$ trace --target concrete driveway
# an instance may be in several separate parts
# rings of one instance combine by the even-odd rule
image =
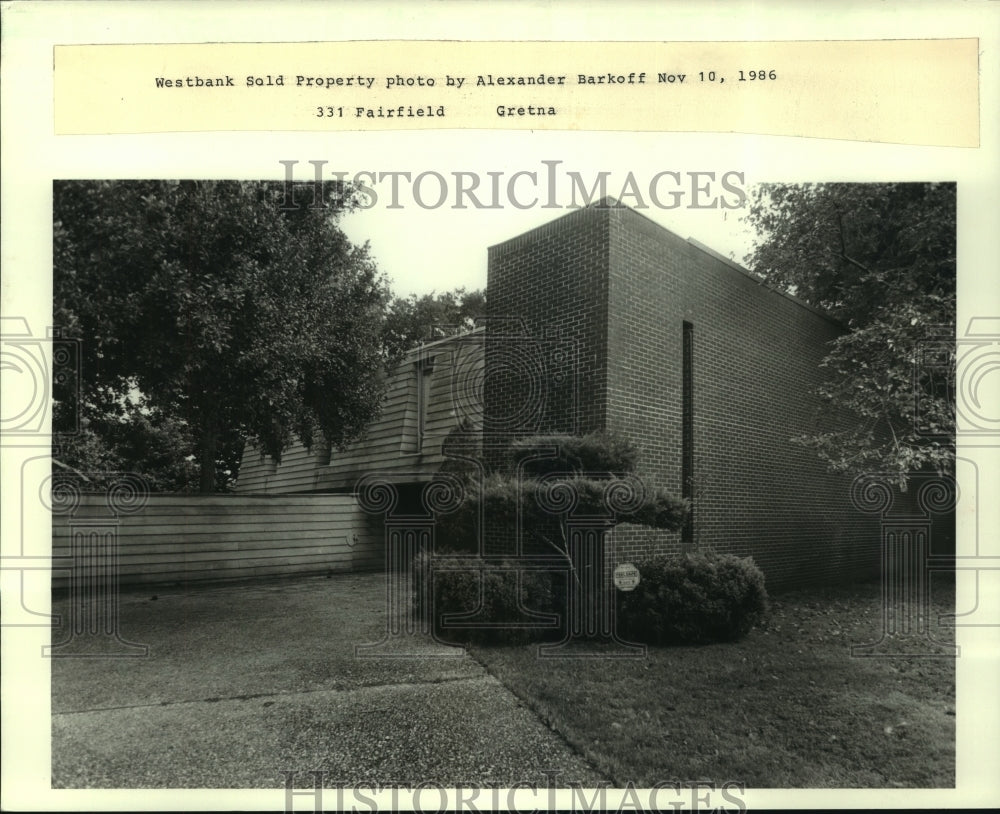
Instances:
[[[466,653],[440,659],[441,648],[427,639],[416,640],[416,655],[403,658],[356,658],[354,645],[380,641],[386,632],[384,574],[366,574],[172,592],[154,588],[121,596],[119,630],[122,638],[149,646],[148,657],[52,659],[52,788],[284,788],[285,771],[301,773],[295,785],[310,786],[314,781],[306,772],[323,771],[325,786],[416,784],[431,781],[446,786],[508,786],[521,782],[546,787],[546,772],[558,772],[559,785],[577,781],[587,788],[604,779]],[[53,612],[72,620],[68,599],[54,601]],[[64,640],[66,630],[55,630],[53,642]]]

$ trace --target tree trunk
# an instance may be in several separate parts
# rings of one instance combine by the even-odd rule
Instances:
[[[218,435],[214,428],[205,428],[202,432],[202,440],[200,454],[200,493],[211,493],[215,491],[216,483],[216,454],[218,443]]]

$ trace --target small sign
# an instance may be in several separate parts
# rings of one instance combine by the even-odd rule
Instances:
[[[633,563],[622,563],[615,568],[613,577],[615,586],[620,590],[625,591],[633,591],[640,582],[640,574],[638,569]]]

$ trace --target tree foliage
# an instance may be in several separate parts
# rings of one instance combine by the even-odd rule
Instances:
[[[904,488],[909,473],[927,469],[949,472],[954,466],[954,396],[951,374],[955,357],[956,245],[956,192],[954,184],[892,183],[884,184],[778,184],[761,186],[752,191],[748,220],[757,231],[757,242],[745,262],[763,279],[838,318],[848,330],[834,342],[822,364],[828,376],[819,392],[827,406],[827,417],[841,416],[833,428],[797,439],[814,447],[832,469],[857,473],[869,471],[892,472]]]
[[[527,437],[514,442],[505,458],[480,480],[475,476],[486,467],[445,465],[447,470],[462,475],[466,483],[466,498],[458,510],[441,516],[438,521],[439,540],[447,547],[459,550],[475,550],[486,533],[498,536],[512,547],[518,533],[526,551],[568,554],[567,524],[575,515],[602,518],[610,527],[625,522],[678,531],[687,515],[687,502],[649,484],[634,473],[638,451],[627,441],[611,433],[593,433],[585,436],[551,435]],[[468,449],[461,450],[467,461],[474,458]],[[445,444],[445,450],[460,448],[460,444]]]
[[[275,183],[181,181],[103,182],[58,182],[54,189],[54,319],[67,336],[81,340],[83,404],[60,405],[90,420],[88,432],[106,435],[113,449],[122,450],[111,436],[127,425],[139,436],[151,421],[183,447],[180,457],[197,456],[201,491],[210,491],[244,439],[277,458],[295,436],[308,445],[322,437],[334,448],[352,441],[377,414],[381,400],[384,363],[381,332],[388,291],[365,248],[352,245],[336,223],[353,205],[350,189],[332,183],[324,188],[324,206],[288,207],[285,186]]]
[[[200,477],[197,452],[197,439],[185,421],[165,414],[156,408],[127,399],[119,414],[100,414],[91,409],[78,433],[60,437],[59,447],[53,456],[80,479],[81,485],[90,488],[103,488],[119,474],[125,472],[141,473],[150,491],[193,491],[199,489]],[[216,488],[221,491],[233,486],[242,447],[227,433],[220,440],[217,456],[220,464],[216,467]],[[63,477],[73,477],[67,471]]]
[[[481,290],[468,291],[463,287],[447,292],[394,298],[389,304],[384,331],[384,340],[390,359],[397,360],[406,352],[421,342],[474,329],[476,318],[485,314],[485,292]]]

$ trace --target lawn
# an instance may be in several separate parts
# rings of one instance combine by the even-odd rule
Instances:
[[[879,640],[882,628],[882,606],[879,582],[789,592],[772,598],[769,618],[740,642],[692,647],[650,647],[645,660],[538,658],[536,646],[474,646],[471,653],[616,786],[647,787],[667,781],[733,781],[760,788],[953,788],[955,775],[955,658],[901,656],[861,658],[851,656],[850,646]],[[943,581],[933,585],[931,625],[935,638],[953,641],[953,627],[938,624],[938,615],[954,611],[954,588]],[[911,636],[891,639],[897,650],[922,643]]]

